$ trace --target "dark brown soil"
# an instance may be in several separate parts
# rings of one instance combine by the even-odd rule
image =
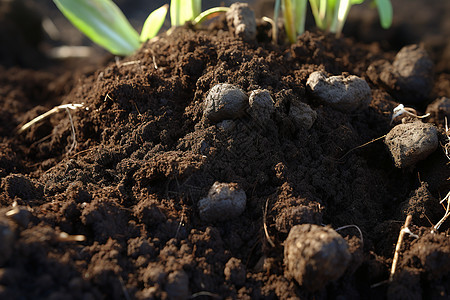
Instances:
[[[392,62],[397,51],[384,50],[378,43],[364,44],[349,38],[338,39],[316,32],[305,32],[293,46],[273,46],[265,35],[268,28],[261,22],[257,42],[247,43],[233,37],[222,22],[209,31],[179,28],[146,44],[136,54],[118,61],[112,61],[94,71],[85,68],[73,74],[18,63],[11,53],[0,61],[0,296],[4,299],[293,299],[448,299],[450,292],[450,222],[443,224],[438,233],[431,233],[432,225],[441,219],[445,211],[439,204],[450,188],[448,162],[441,145],[430,157],[408,170],[397,169],[386,146],[380,141],[349,151],[389,132],[392,109],[398,105],[390,93],[367,76],[368,66],[381,58]],[[350,265],[342,277],[316,292],[310,292],[285,274],[284,243],[292,226],[305,223],[332,226],[348,241],[351,258]],[[209,89],[218,83],[231,83],[248,94],[255,89],[267,89],[274,101],[275,110],[267,122],[261,123],[248,114],[234,120],[227,130],[203,119],[204,101]],[[372,100],[368,108],[349,113],[320,104],[306,88],[306,80],[311,73],[319,70],[332,75],[351,74],[367,79],[372,91]],[[197,205],[216,181],[236,184],[246,192],[247,204],[244,213],[233,219],[221,222],[207,222],[200,219]],[[77,142],[75,150],[69,152],[73,142],[69,118],[64,110],[19,135],[16,128],[59,103],[84,103],[84,108],[71,111]],[[416,107],[422,113],[435,98],[450,96],[450,75],[448,68],[436,68],[432,93]],[[418,238],[407,234],[401,249],[397,272],[392,283],[387,281],[398,235],[407,214],[414,215],[410,229]],[[301,102],[309,105],[317,114],[316,122],[307,130],[293,118],[290,109]],[[440,143],[445,143],[443,120],[438,120]],[[346,225],[356,225],[362,230],[362,238],[354,227],[337,229]]]

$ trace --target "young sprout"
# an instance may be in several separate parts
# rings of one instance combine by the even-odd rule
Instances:
[[[284,17],[284,25],[288,39],[290,43],[295,43],[297,36],[303,33],[305,29],[305,22],[306,12],[307,0],[276,0],[275,5],[275,17],[274,15],[275,24],[277,24],[278,17],[280,6]],[[276,28],[273,35],[276,40],[277,33]]]
[[[336,33],[337,38],[341,35],[344,24],[347,18],[349,12],[352,5],[364,3],[364,0],[334,0],[330,2],[335,2],[335,10],[334,14],[333,21],[330,28],[330,32]],[[371,3],[378,8],[379,15],[381,24],[384,29],[386,29],[390,27],[392,23],[392,15],[393,17],[392,6],[390,0],[375,0]]]
[[[184,25],[186,21],[193,21],[201,12],[201,0],[171,0],[170,11],[171,22],[172,26],[179,26]]]
[[[309,0],[311,10],[318,28],[334,33],[339,37],[341,33],[349,12],[352,5],[364,3],[364,0]],[[306,0],[276,0],[275,5],[275,15],[274,19],[276,25],[280,7],[283,13],[286,33],[290,42],[294,43],[297,36],[303,33],[305,20],[306,6]],[[392,22],[392,6],[390,0],[373,0],[373,5],[377,7],[379,14],[382,27],[386,29],[390,27]],[[276,27],[274,30],[274,40],[277,36]]]
[[[199,24],[217,14],[229,11],[229,7],[214,7],[207,10],[201,13],[201,0],[171,0],[171,6],[170,10],[171,24],[173,26],[183,26],[186,22],[191,21],[194,26]]]
[[[153,37],[157,34],[163,23],[169,6],[165,5],[151,13],[144,24],[143,32],[139,35],[126,18],[121,10],[110,0],[53,0],[62,13],[68,18],[70,22],[93,41],[115,55],[130,55],[140,47],[141,42]]]

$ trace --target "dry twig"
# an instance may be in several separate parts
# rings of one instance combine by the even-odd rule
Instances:
[[[394,256],[390,273],[389,282],[392,282],[396,271],[396,268],[398,261],[400,249],[403,242],[404,235],[409,231],[409,228],[408,228],[410,224],[412,219],[412,215],[407,215],[405,222],[400,232],[396,246],[394,254]]]

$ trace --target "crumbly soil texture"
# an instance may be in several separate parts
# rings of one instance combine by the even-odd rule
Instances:
[[[337,299],[448,299],[450,292],[450,259],[449,222],[443,224],[437,232],[431,233],[433,226],[444,216],[445,210],[439,202],[449,191],[448,160],[442,147],[447,142],[443,118],[434,119],[440,144],[434,152],[407,169],[397,168],[383,139],[363,145],[388,133],[396,123],[391,124],[392,111],[398,104],[398,91],[368,75],[369,66],[380,60],[393,62],[396,52],[382,50],[375,42],[369,45],[316,32],[305,32],[294,45],[272,45],[268,24],[260,22],[256,41],[241,41],[221,22],[208,29],[178,28],[146,43],[132,56],[109,62],[95,70],[73,77],[40,69],[0,67],[0,299]],[[285,242],[291,229],[300,224],[323,226],[343,237],[348,264],[338,277],[325,283],[327,270],[308,280],[314,288],[308,290],[289,274],[284,255]],[[327,75],[357,75],[370,85],[371,101],[367,106],[342,110],[319,101],[307,86],[308,77],[317,70]],[[247,97],[259,90],[272,101],[271,109],[258,109],[246,105],[238,115],[212,121],[205,116],[206,99],[211,88],[220,82],[238,87]],[[244,196],[245,206],[229,215],[217,209],[205,218],[198,204],[208,197],[215,182],[224,183]],[[450,96],[450,75],[445,69],[433,75],[429,94],[413,104],[420,115],[435,98]],[[82,108],[62,110],[19,134],[17,128],[57,104],[82,103]],[[398,235],[408,213],[414,217],[400,248],[397,269],[392,281],[388,280]],[[315,264],[323,268],[320,261],[328,258],[315,257]]]

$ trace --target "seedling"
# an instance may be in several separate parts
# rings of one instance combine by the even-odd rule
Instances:
[[[193,21],[201,12],[201,0],[171,0],[170,10],[171,26],[180,26],[184,24],[188,21]]]
[[[334,33],[339,37],[341,33],[349,12],[352,5],[364,3],[364,0],[309,0],[312,13],[314,17],[316,24],[320,29]],[[284,19],[284,25],[289,42],[294,43],[297,36],[303,34],[305,26],[306,0],[275,0],[274,19],[276,25],[281,6]],[[390,0],[373,0],[373,5],[377,7],[379,14],[382,27],[386,29],[391,26],[393,13]],[[274,29],[274,40],[276,40],[277,34],[276,26]]]
[[[167,4],[162,6],[151,13],[145,21],[140,36],[137,32],[131,25],[120,9],[116,6],[112,0],[53,0],[62,13],[68,18],[70,22],[94,42],[116,55],[130,55],[139,48],[142,43],[156,36],[164,23],[169,7]],[[178,26],[182,25],[187,21],[192,21],[194,25],[200,23],[211,15],[219,12],[223,12],[229,9],[225,7],[219,7],[213,8],[201,13],[201,0],[171,0],[170,13],[172,26]]]
[[[69,20],[76,27],[93,41],[114,54],[119,55],[129,55],[139,48],[141,43],[155,36],[163,25],[169,5],[164,5],[150,14],[144,24],[143,29],[140,36],[131,25],[122,12],[111,0],[53,0],[56,5]]]
[[[352,5],[364,3],[364,0],[310,0],[311,9],[317,26],[323,30],[329,31],[336,34],[337,38],[341,35],[343,27],[349,12]],[[390,27],[392,22],[392,6],[389,0],[373,0],[373,5],[377,7],[379,14],[382,27],[386,29]]]

